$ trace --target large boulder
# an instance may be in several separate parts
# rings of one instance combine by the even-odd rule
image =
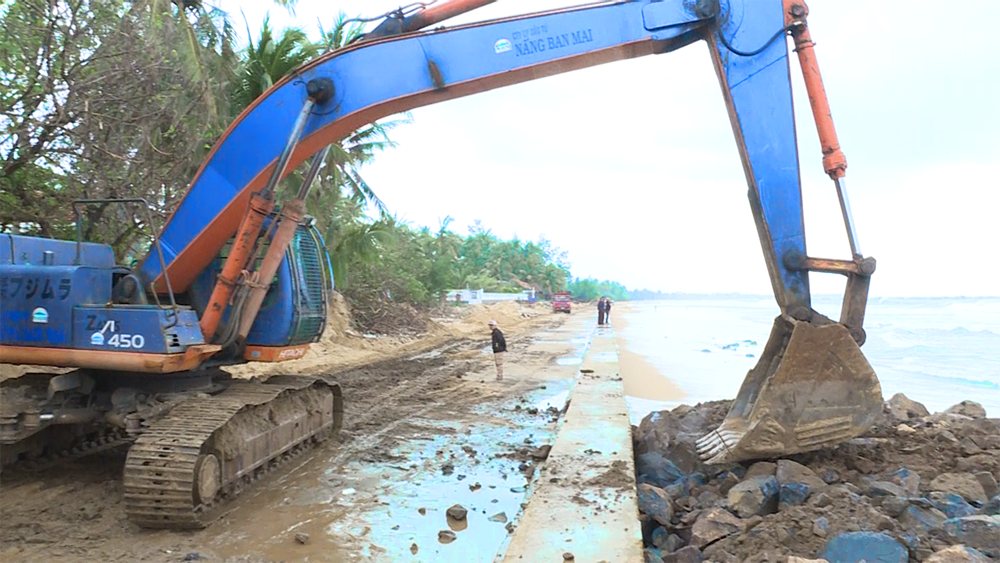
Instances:
[[[691,529],[691,545],[700,549],[720,539],[742,531],[742,521],[723,509],[719,508],[712,508],[701,513],[698,517]]]
[[[959,543],[978,550],[990,557],[1000,557],[1000,516],[980,515],[974,515],[960,518],[950,519],[944,522],[940,528],[949,536]]]
[[[965,400],[943,411],[950,414],[956,414],[966,416],[977,419],[986,419],[986,413],[984,407],[980,404],[973,401]]]
[[[991,563],[991,560],[982,553],[977,550],[961,545],[954,545],[938,551],[924,560],[924,563]]]
[[[818,556],[832,563],[859,563],[863,561],[870,563],[908,563],[908,551],[904,546],[891,537],[883,533],[867,532],[849,532],[840,534],[829,541]]]
[[[948,493],[953,493],[959,495],[969,502],[983,504],[988,500],[982,485],[973,473],[943,473],[930,482],[929,487],[930,491],[938,491]]]
[[[729,409],[732,401],[713,401],[694,406],[682,405],[672,410],[653,412],[642,419],[635,433],[635,451],[637,455],[653,452],[659,453],[674,463],[685,475],[705,468],[697,454],[694,444],[698,439],[719,426]]]
[[[807,467],[794,461],[781,459],[777,462],[775,474],[777,480],[780,486],[793,483],[798,483],[808,485],[812,490],[816,491],[826,488],[827,483]]]
[[[654,452],[650,452],[637,456],[636,461],[637,483],[647,483],[663,489],[681,480],[685,475],[671,462],[658,453]]]
[[[638,484],[637,490],[638,494],[638,505],[640,512],[646,514],[662,526],[670,526],[673,513],[673,508],[671,499],[664,490],[646,483]]]
[[[915,419],[921,418],[929,415],[929,411],[920,403],[909,399],[901,393],[897,393],[885,403],[885,409],[891,421],[894,423],[906,422]]]
[[[760,476],[746,479],[732,488],[727,495],[727,505],[742,518],[748,518],[755,515],[763,515],[776,512],[778,503],[779,489],[777,479],[773,477]]]

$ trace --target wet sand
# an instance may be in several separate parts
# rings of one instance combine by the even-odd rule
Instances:
[[[631,310],[629,303],[616,303],[612,309],[611,324],[615,331],[617,339],[619,362],[626,394],[630,397],[651,401],[664,402],[681,401],[688,395],[675,381],[670,379],[644,356],[630,350],[628,342],[622,335],[628,324],[627,315]]]

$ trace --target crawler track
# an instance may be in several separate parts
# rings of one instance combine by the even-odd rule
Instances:
[[[136,441],[129,451],[124,472],[126,512],[132,522],[142,527],[185,529],[205,527],[228,510],[233,499],[248,485],[287,459],[324,440],[340,429],[344,417],[340,386],[321,378],[280,376],[269,379],[266,383],[236,382],[217,396],[189,399],[171,410],[168,415],[152,424]]]

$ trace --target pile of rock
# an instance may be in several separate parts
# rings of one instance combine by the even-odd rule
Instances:
[[[1000,419],[988,419],[982,406],[968,400],[933,416],[924,407],[900,394],[886,402],[884,418],[865,436],[828,450],[757,463],[706,467],[696,455],[694,441],[721,423],[731,403],[722,401],[649,414],[634,431],[638,494],[647,562],[696,563],[705,560],[732,563],[787,560],[790,556],[834,562],[905,563],[909,560],[940,563],[1000,560]]]

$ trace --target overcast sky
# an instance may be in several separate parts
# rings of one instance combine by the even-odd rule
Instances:
[[[630,287],[669,291],[770,293],[770,287],[746,195],[747,187],[723,101],[705,44],[700,42],[673,53],[619,62],[501,89],[412,111],[413,122],[392,133],[399,145],[364,170],[364,176],[394,213],[415,225],[435,226],[446,216],[454,217],[453,230],[462,233],[477,219],[499,236],[534,240],[543,235],[568,252],[574,276],[616,280]],[[961,13],[948,13],[944,3],[925,1],[811,0],[809,21],[840,141],[849,163],[847,179],[862,250],[879,261],[871,290],[872,296],[1000,295],[1000,175],[1000,118],[995,25],[1000,19],[1000,2],[981,0],[961,3]],[[820,149],[796,58],[792,66],[809,254],[822,257],[850,257],[833,185],[822,170]],[[329,27],[338,8],[350,15],[376,16],[401,4],[382,0],[299,0],[294,17],[269,1],[221,1],[242,31],[241,7],[256,35],[267,11],[276,27],[298,26],[315,37],[319,20]],[[500,0],[495,4],[447,22],[457,24],[581,3],[549,0]],[[812,274],[814,293],[842,292],[843,277]]]

